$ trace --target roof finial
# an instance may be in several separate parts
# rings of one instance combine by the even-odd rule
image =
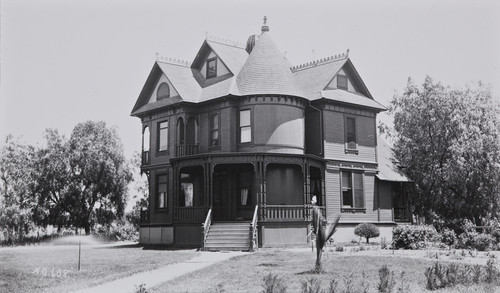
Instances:
[[[270,31],[269,30],[269,26],[267,24],[267,16],[264,16],[263,21],[263,25],[261,29],[262,33]]]
[[[350,50],[348,48],[346,52],[347,58],[349,55]]]

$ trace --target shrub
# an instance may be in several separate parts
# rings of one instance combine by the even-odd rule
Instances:
[[[381,234],[380,233],[379,229],[374,224],[368,223],[362,223],[356,226],[354,231],[355,235],[366,238],[366,243],[369,243],[369,238],[377,237]]]
[[[268,275],[264,276],[263,280],[264,284],[262,285],[263,289],[262,293],[286,293],[287,289],[287,287],[284,282],[282,277],[269,273]]]
[[[395,283],[394,278],[394,272],[391,272],[386,265],[383,265],[379,270],[379,275],[380,281],[377,288],[379,292],[387,293],[392,291],[393,288]]]
[[[417,249],[425,247],[427,242],[431,241],[435,236],[437,232],[436,232],[435,228],[429,225],[399,225],[393,228],[393,246],[398,249],[398,248],[409,249]]]
[[[494,237],[488,234],[479,234],[475,236],[473,240],[473,248],[474,248],[480,251],[484,251],[488,249],[494,242]]]
[[[457,241],[457,237],[454,231],[447,228],[444,228],[442,232],[441,233],[441,242],[449,246],[453,246]]]

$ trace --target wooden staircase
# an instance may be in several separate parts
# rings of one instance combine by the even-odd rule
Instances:
[[[247,251],[251,250],[251,228],[250,222],[240,222],[212,222],[209,229],[204,246],[204,249],[208,251]]]

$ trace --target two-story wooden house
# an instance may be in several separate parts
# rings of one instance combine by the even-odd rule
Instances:
[[[340,241],[349,241],[356,238],[353,233],[354,226],[361,222],[372,222],[380,226],[383,235],[389,240],[394,223],[393,194],[389,187],[377,192],[377,183],[390,182],[391,178],[376,179],[378,172],[376,114],[386,109],[374,100],[348,56],[349,52],[297,66],[291,66],[273,41],[268,26],[264,24],[261,34],[249,37],[245,48],[219,41],[205,39],[192,64],[160,59],[155,62],[131,114],[141,119],[143,140],[142,170],[148,174],[150,186],[150,200],[145,222],[140,226],[140,243],[200,247],[211,249],[248,249],[255,245],[269,246],[306,244],[308,240],[312,197],[316,196],[324,214],[328,220],[340,213],[342,226],[334,238]]]

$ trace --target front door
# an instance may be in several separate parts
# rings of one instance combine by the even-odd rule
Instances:
[[[219,220],[231,220],[231,212],[230,208],[231,206],[229,194],[230,194],[230,188],[229,175],[225,171],[220,173],[215,173],[213,177],[213,218],[215,221]]]

